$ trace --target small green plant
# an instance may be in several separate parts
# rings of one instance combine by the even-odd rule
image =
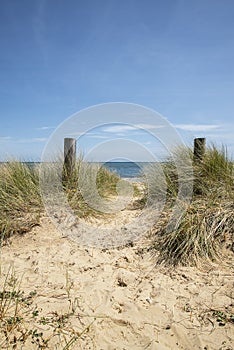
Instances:
[[[20,283],[17,278],[13,269],[10,268],[5,276],[0,275],[0,349],[40,349],[55,348],[59,350],[72,349],[77,343],[89,330],[95,319],[88,323],[80,321],[82,317],[78,307],[78,303],[68,298],[68,308],[62,312],[54,311],[50,313],[46,313],[36,305],[37,292],[33,291],[26,293],[20,289]]]

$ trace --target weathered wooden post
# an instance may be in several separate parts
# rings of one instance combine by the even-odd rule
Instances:
[[[200,165],[202,161],[204,156],[205,150],[206,139],[204,138],[195,138],[194,141],[194,165]],[[203,192],[201,185],[201,181],[199,173],[199,167],[195,166],[194,169],[194,173],[193,192],[194,194],[201,195]]]
[[[76,139],[72,138],[65,138],[64,141],[64,171],[65,179],[67,179],[71,178],[73,170],[74,170],[76,159]]]
[[[202,161],[203,157],[205,152],[206,140],[205,138],[195,138],[194,141],[194,161],[198,161],[198,162]]]

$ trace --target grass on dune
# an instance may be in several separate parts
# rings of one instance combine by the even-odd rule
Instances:
[[[72,297],[71,292],[73,282],[69,281],[70,276],[66,275],[66,284],[65,289],[67,296],[64,310],[50,312],[45,308],[37,306],[37,294],[34,290],[26,292],[21,288],[21,284],[11,267],[6,273],[2,273],[3,268],[0,263],[0,349],[58,349],[65,350],[79,348],[79,341],[90,345],[89,332],[96,318],[89,315],[83,315],[78,297]],[[40,216],[44,214],[43,202],[41,196],[39,166],[32,167],[22,162],[12,161],[0,165],[0,236],[1,240],[14,234],[27,232],[35,225],[39,223]],[[49,171],[45,174],[56,179],[61,178],[61,185],[69,203],[79,217],[94,215],[94,211],[85,202],[79,190],[79,179],[81,168],[85,169],[85,183],[89,187],[94,174],[98,174],[95,180],[99,195],[106,198],[116,195],[116,185],[120,178],[103,167],[97,169],[97,165],[85,164],[82,159],[78,159],[72,172],[72,176],[68,179],[65,172],[61,173],[61,162],[59,167],[54,164],[49,164]]]
[[[38,224],[41,216],[44,211],[41,195],[39,176],[39,165],[31,167],[26,163],[15,161],[10,161],[0,165],[0,235],[1,239],[8,237],[15,233],[22,233],[30,231],[32,227]],[[85,165],[81,157],[77,161],[70,179],[63,182],[63,190],[67,197],[69,204],[78,217],[85,217],[89,215],[95,215],[95,211],[85,202],[79,189],[78,181],[81,164]],[[116,194],[115,189],[116,185],[120,178],[115,174],[102,167],[97,171],[97,177],[96,181],[99,194],[104,197]],[[86,163],[86,175],[87,188],[89,185],[89,177],[94,173],[96,165]],[[55,165],[50,165],[51,170],[51,174],[57,171]]]
[[[21,162],[14,161],[2,164],[0,167],[0,229],[1,237],[8,236],[12,233],[16,232],[21,233],[26,232],[32,228],[36,223],[37,225],[42,209],[42,204],[40,196],[38,171],[36,168],[32,168]]]
[[[229,242],[229,246],[233,246],[234,232],[234,170],[233,163],[229,160],[225,147],[220,150],[214,146],[210,146],[207,150],[201,163],[193,160],[193,153],[191,149],[187,149],[193,165],[193,194],[190,203],[182,202],[180,204],[181,208],[185,209],[181,218],[170,230],[168,225],[178,191],[178,176],[176,168],[172,160],[165,164],[164,171],[166,182],[167,200],[162,214],[160,219],[155,225],[153,232],[151,247],[158,257],[158,261],[175,265],[178,264],[197,264],[202,258],[216,260],[221,257],[223,245]],[[148,174],[148,178],[156,193],[160,191],[161,181],[160,177],[156,176],[152,170]],[[183,151],[176,154],[183,159]]]
[[[194,191],[195,195],[207,196],[211,199],[213,195],[214,196],[233,198],[234,192],[234,169],[233,162],[229,160],[226,148],[224,147],[220,150],[215,147],[216,146],[211,146],[204,155],[204,159],[201,163],[197,162],[194,163]]]
[[[93,209],[90,205],[94,200],[95,190],[99,196],[107,199],[111,196],[117,195],[116,188],[117,183],[120,179],[118,175],[112,172],[107,169],[96,164],[89,163],[83,162],[81,158],[76,164],[73,170],[72,176],[68,180],[64,182],[65,189],[70,206],[79,217],[86,217],[90,215],[95,216],[101,215],[99,214],[101,213]],[[65,180],[67,177],[65,173]],[[83,197],[85,197],[85,201]]]
[[[187,207],[178,225],[172,230],[167,230],[167,225],[171,212],[171,208],[167,208],[163,213],[161,218],[154,227],[154,236],[152,242],[151,248],[160,254],[157,256],[158,262],[175,265],[180,264],[184,265],[188,264],[197,265],[200,259],[216,260],[222,256],[222,245],[227,242],[233,240],[234,219],[233,214],[234,209],[233,202],[225,200],[209,201],[205,199],[198,199],[192,201]]]
[[[159,261],[175,264],[196,263],[200,258],[217,259],[221,254],[223,242],[233,240],[234,230],[233,216],[234,210],[234,172],[233,163],[229,160],[225,147],[220,150],[213,146],[207,149],[202,162],[193,162],[193,153],[191,149],[177,151],[177,162],[181,171],[179,175],[173,159],[161,165],[161,169],[150,167],[145,171],[150,187],[150,201],[158,201],[162,196],[166,198],[165,208],[160,219],[155,225],[152,241],[152,247],[154,251],[159,252]],[[1,239],[15,233],[23,233],[28,231],[35,225],[39,223],[40,217],[44,212],[40,191],[38,167],[31,167],[21,162],[10,162],[0,165],[0,233]],[[78,159],[71,178],[63,182],[63,189],[70,205],[78,217],[101,214],[91,208],[84,200],[79,189],[79,175],[82,167],[85,181],[84,180],[88,195],[92,197],[92,190],[89,189],[97,165],[85,164],[81,158]],[[189,165],[188,158],[193,169],[193,173],[189,172],[189,176],[186,180],[193,188],[193,193],[190,203],[181,200],[181,208],[185,208],[181,220],[174,226],[172,230],[168,230],[168,223],[178,192],[178,178],[182,179]],[[101,167],[97,173],[96,185],[99,195],[106,198],[116,195],[116,185],[119,180],[118,176]],[[185,157],[185,152],[190,156]]]
[[[65,181],[64,184],[67,189],[76,189],[80,187],[80,175],[82,172],[82,176],[87,184],[87,186],[90,186],[90,182],[93,180],[99,194],[104,197],[107,197],[111,195],[116,195],[116,185],[120,178],[117,174],[110,171],[104,167],[100,166],[95,163],[91,163],[83,162],[82,158],[76,161],[76,163],[73,169],[72,176],[68,178],[64,171],[64,177]]]

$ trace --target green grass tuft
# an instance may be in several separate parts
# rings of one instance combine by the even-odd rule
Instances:
[[[169,229],[168,224],[178,192],[178,175],[176,167],[172,159],[163,165],[164,177],[164,181],[166,181],[166,202],[163,213],[160,219],[155,225],[152,238],[151,245],[152,250],[157,254],[158,261],[174,265],[181,264],[198,264],[200,259],[209,259],[213,261],[219,259],[222,255],[222,248],[228,242],[232,242],[228,245],[233,245],[234,231],[234,169],[233,162],[229,160],[227,152],[224,147],[220,150],[212,145],[206,152],[201,162],[193,162],[193,175],[188,181],[193,181],[193,193],[191,203],[181,202],[180,204],[185,210],[177,225],[174,225],[173,229]],[[162,179],[152,168],[147,174],[149,182],[153,188],[152,193],[155,194],[155,200],[163,187]],[[177,157],[181,157],[181,164],[183,164],[184,154],[185,150],[180,152],[177,151]],[[191,149],[187,149],[187,153],[192,161],[193,161],[193,153]]]
[[[44,211],[40,190],[39,177],[39,165],[33,166],[17,161],[11,161],[0,165],[0,236],[1,240],[7,238],[13,234],[17,233],[21,234],[30,231],[33,226],[39,224],[40,218]],[[77,161],[72,174],[71,178],[67,179],[63,172],[63,190],[71,207],[78,217],[85,217],[89,215],[97,215],[97,212],[91,208],[85,201],[80,193],[78,181],[81,167],[86,170],[85,187],[89,188],[92,175],[95,171],[97,165],[83,162],[81,156]],[[115,174],[102,167],[98,170],[96,182],[98,194],[103,197],[112,196],[116,194],[115,190],[119,177]],[[56,162],[48,165],[49,169],[46,170],[46,174],[49,178],[48,183],[54,185],[51,179],[55,179],[61,178],[62,174],[57,173],[62,169],[60,166],[56,167]]]
[[[0,231],[1,237],[7,237],[15,232],[22,233],[26,232],[32,228],[36,223],[37,225],[42,210],[42,206],[39,189],[39,184],[38,169],[30,167],[24,163],[14,161],[0,165]]]

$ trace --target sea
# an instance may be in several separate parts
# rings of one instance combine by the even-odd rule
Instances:
[[[107,163],[103,163],[102,167],[103,166],[112,172],[113,172],[119,175],[121,178],[133,180],[140,180],[142,176],[142,170],[144,166],[147,163],[141,162],[137,163],[133,162],[105,162]]]
[[[133,179],[131,180],[139,179],[141,178],[142,170],[143,167],[145,163],[123,162],[107,162],[102,165],[103,166],[112,172],[113,172],[120,176],[121,178],[126,179]]]

